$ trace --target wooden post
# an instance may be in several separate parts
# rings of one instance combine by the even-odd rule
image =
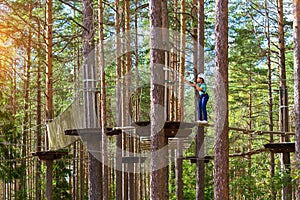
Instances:
[[[46,161],[46,199],[48,200],[52,200],[52,176],[53,164],[53,160],[51,159],[47,160]]]
[[[182,159],[183,151],[182,149],[183,143],[182,139],[178,139],[177,147],[176,164],[176,198],[178,200],[182,200],[184,199],[183,192],[183,182],[182,178],[183,162],[183,157]]]

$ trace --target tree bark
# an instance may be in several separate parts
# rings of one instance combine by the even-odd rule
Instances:
[[[30,109],[29,111],[31,101],[29,100],[30,96],[31,71],[31,60],[32,38],[32,32],[31,28],[29,28],[28,33],[28,39],[26,49],[27,58],[26,63],[24,66],[25,79],[24,86],[24,112],[23,127],[22,144],[22,157],[24,158],[27,156],[28,148],[28,142],[29,133],[28,129],[30,125]],[[21,195],[22,198],[28,198],[27,195],[27,190],[28,184],[27,186],[26,178],[29,170],[26,165],[26,160],[24,159],[21,162],[22,169],[25,169],[21,177],[20,183],[20,187],[18,191]],[[32,17],[32,8],[30,4],[29,6],[30,11],[29,16],[30,20]]]
[[[115,10],[116,8],[115,17],[115,23],[116,37],[115,41],[116,47],[116,81],[117,79],[116,86],[116,122],[117,126],[121,126],[122,124],[122,109],[121,84],[119,80],[120,80],[121,76],[121,58],[120,51],[121,47],[120,34],[120,8],[119,4],[120,4],[119,0],[115,0]],[[123,191],[122,176],[122,134],[117,135],[116,143],[116,147],[117,145],[116,152],[116,198],[117,200],[121,200],[123,199],[122,195]]]
[[[100,91],[101,97],[100,95],[101,109],[101,121],[100,119],[102,134],[102,169],[103,171],[102,176],[103,192],[103,198],[104,200],[108,200],[109,198],[109,181],[108,174],[109,172],[108,167],[108,163],[107,142],[106,129],[107,125],[106,112],[106,91],[105,86],[106,88],[105,77],[105,70],[104,49],[104,35],[103,31],[104,29],[103,25],[104,21],[103,14],[104,10],[103,9],[103,4],[102,0],[98,0],[98,5],[99,33],[99,54],[100,76]]]
[[[48,0],[46,1],[47,7],[47,35],[46,42],[47,46],[46,51],[46,58],[47,62],[46,73],[46,121],[48,122],[52,121],[54,117],[53,104],[53,75],[52,65],[53,60],[52,51],[53,42],[52,44],[53,38],[53,34],[52,36],[53,30],[52,7],[52,0]],[[48,149],[48,145],[47,143],[47,147]]]
[[[186,48],[186,4],[185,0],[182,0],[181,3],[181,16],[180,20],[181,24],[180,29],[180,58],[179,75],[178,79],[180,84],[179,83],[178,100],[177,119],[180,121],[182,121],[184,116],[183,112],[183,108],[184,104],[183,105],[184,99],[184,89],[183,87],[184,83],[183,76],[184,78],[185,68],[185,64],[186,58],[185,60]]]
[[[204,73],[204,17],[204,0],[198,0],[198,19],[197,28],[198,29],[194,28],[195,34],[196,39],[193,39],[197,41],[197,44],[193,46],[195,46],[194,57],[194,77],[196,78],[198,73]],[[196,149],[195,151],[197,159],[196,166],[197,173],[196,180],[196,199],[199,200],[204,200],[204,177],[205,173],[204,156],[204,128],[205,127],[201,126],[197,127],[196,144]],[[199,98],[200,98],[199,93],[198,91],[195,91],[195,110],[197,110]],[[196,121],[198,117],[196,113],[195,118]],[[196,17],[196,14],[192,15]],[[195,3],[197,2],[194,0],[194,4]],[[196,4],[193,5],[196,6]]]
[[[214,128],[215,132],[214,155],[214,200],[229,200],[229,150],[228,127],[228,0],[216,0],[216,4],[215,8],[216,12],[216,18],[215,33],[216,37],[215,41],[215,64],[216,70],[215,77],[215,101],[214,105],[215,115],[215,124]]]
[[[125,0],[125,25],[126,53],[126,75],[125,77],[127,86],[131,86],[132,72],[132,60],[131,35],[131,30],[130,21],[131,17],[130,10],[130,0]],[[129,125],[132,120],[133,115],[132,110],[131,92],[131,88],[127,87],[125,96],[126,100],[125,104],[129,106],[125,106],[125,112],[127,113],[125,116],[125,125]],[[128,172],[129,182],[129,199],[135,200],[135,174],[133,173],[134,169],[134,164],[132,163],[128,163],[127,165],[129,173]],[[134,138],[129,136],[128,140],[128,144],[129,152],[134,152],[134,148],[133,144],[134,142]]]
[[[151,125],[151,142],[150,147],[151,151],[150,170],[151,168],[150,181],[150,199],[168,199],[168,179],[165,177],[168,177],[168,171],[167,164],[168,160],[167,153],[167,141],[163,131],[164,121],[164,73],[163,69],[164,59],[164,52],[161,47],[162,41],[162,12],[161,8],[162,2],[161,0],[149,0],[150,14],[150,67],[151,77],[150,82],[151,90],[150,88],[151,109],[150,113]]]
[[[97,121],[95,109],[96,106],[95,91],[96,86],[95,85],[96,76],[95,71],[95,54],[94,31],[94,27],[93,4],[91,0],[82,0],[83,28],[84,26],[82,35],[83,39],[83,55],[84,59],[83,70],[84,104],[85,122],[85,128],[93,128],[97,127]],[[88,178],[89,190],[88,194],[90,200],[95,200],[102,196],[101,187],[101,178],[100,174],[101,168],[101,163],[89,150],[88,155]],[[87,144],[89,149],[91,148],[100,150],[100,140],[99,145],[95,144]]]
[[[293,0],[293,6],[294,22],[293,26],[294,48],[294,81],[295,79],[294,86],[294,94],[295,106],[294,104],[295,110],[295,132],[296,140],[295,144],[296,152],[296,169],[299,170],[300,168],[300,122],[299,124],[300,118],[300,42],[299,44],[300,38],[300,29],[299,31],[300,25],[300,0]],[[300,198],[299,177],[296,181],[296,200],[300,200]]]
[[[169,38],[169,30],[168,11],[168,1],[166,0],[162,0],[162,36],[163,44],[165,47],[165,53],[164,51],[165,57],[165,69],[166,67],[165,76],[165,80],[167,80],[171,79],[170,78],[170,72],[169,74],[170,66],[170,59]],[[169,106],[170,100],[170,88],[168,87],[169,83],[166,81],[165,84],[165,89],[164,106],[165,104],[164,114],[166,118],[166,122],[170,120],[169,108],[171,107]]]
[[[284,20],[283,15],[284,17],[283,8],[283,2],[282,0],[278,0],[278,20],[279,22],[278,27],[279,51],[280,59],[279,63],[280,89],[280,125],[281,131],[286,132],[290,131],[289,130],[288,123],[288,95],[287,91],[288,91],[286,83],[286,78],[285,55],[285,50],[284,27]],[[292,198],[292,189],[290,173],[290,153],[283,153],[281,159],[283,166],[284,173],[287,175],[285,179],[286,184],[283,189],[283,200],[291,200]],[[288,142],[290,141],[289,136],[284,136],[280,138],[282,142]]]
[[[271,46],[270,29],[268,4],[268,0],[265,0],[265,13],[266,23],[265,32],[268,43],[267,56],[268,76],[268,86],[269,106],[269,130],[272,131],[273,131],[274,124],[273,119],[273,106],[272,87],[272,77],[271,58]],[[273,178],[275,174],[275,159],[274,154],[272,151],[270,154],[270,172],[271,178]],[[272,199],[275,200],[276,200],[276,192],[274,186],[274,182],[272,179],[271,184],[271,191]],[[270,142],[271,144],[274,140],[273,134],[270,134]]]
[[[181,6],[180,25],[181,23],[180,30],[180,50],[179,59],[180,57],[179,75],[177,80],[179,80],[178,94],[177,105],[178,105],[177,110],[177,114],[176,119],[180,121],[183,121],[184,117],[183,108],[184,110],[184,83],[183,79],[185,71],[185,67],[186,39],[186,4],[185,0],[181,0]],[[182,172],[183,167],[182,150],[182,146],[183,142],[182,139],[178,139],[177,148],[176,169],[176,198],[179,200],[183,199],[183,170]]]
[[[136,90],[134,94],[135,98],[135,121],[139,121],[140,106],[139,103],[139,90],[137,89],[139,84],[139,57],[138,55],[139,51],[139,47],[138,32],[139,34],[138,25],[138,14],[139,13],[135,12],[135,32],[135,80]],[[135,6],[137,9],[138,5],[138,0],[135,0]]]
[[[37,67],[37,102],[36,115],[37,113],[36,120],[37,127],[36,138],[36,152],[41,151],[42,131],[41,125],[42,119],[42,114],[41,110],[42,106],[41,101],[42,103],[41,92],[41,59],[42,61],[41,55],[41,51],[39,48],[37,51],[38,62]],[[35,186],[36,192],[35,190],[36,196],[36,200],[40,200],[41,198],[41,163],[37,158],[36,161],[36,169],[35,180],[36,178]],[[39,19],[38,18],[37,24],[38,22],[38,43],[40,46],[41,42],[41,27]]]

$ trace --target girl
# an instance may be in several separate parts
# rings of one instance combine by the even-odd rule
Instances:
[[[208,123],[207,120],[208,120],[207,115],[207,111],[206,106],[209,99],[209,96],[207,92],[207,87],[203,77],[202,77],[200,73],[197,77],[197,83],[188,81],[187,82],[185,78],[185,80],[188,84],[196,88],[196,89],[199,93],[200,96],[198,104],[198,116],[199,122],[204,123]]]

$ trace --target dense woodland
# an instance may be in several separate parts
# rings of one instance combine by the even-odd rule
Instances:
[[[300,193],[298,189],[300,153],[300,112],[300,83],[299,20],[300,0],[235,0],[231,1],[211,0],[130,0],[87,0],[77,1],[55,0],[0,0],[0,199],[177,199],[256,199],[295,199],[300,200]],[[53,187],[49,188],[49,165],[32,153],[49,151],[46,125],[59,116],[78,98],[83,100],[86,112],[94,113],[85,117],[87,128],[100,127],[102,131],[101,150],[101,162],[94,157],[81,139],[60,150],[68,153],[60,159],[54,160],[50,169]],[[209,125],[194,127],[188,140],[162,137],[165,133],[157,128],[165,121],[194,123],[197,115],[197,93],[183,81],[183,77],[193,79],[199,72],[204,74],[210,97],[208,104]],[[114,152],[116,146],[137,154],[148,152],[151,158],[148,162],[137,165],[123,165],[118,153]],[[151,140],[132,136],[124,128],[135,122],[151,121]],[[276,153],[265,148],[263,144],[296,141],[296,150]],[[120,127],[122,135],[106,137],[107,127]],[[156,153],[168,144],[169,149]],[[169,159],[159,160],[167,154]]]

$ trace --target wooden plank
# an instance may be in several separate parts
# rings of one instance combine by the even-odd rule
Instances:
[[[198,159],[199,160],[204,160],[205,163],[207,163],[211,160],[213,160],[213,156],[205,156],[202,158],[198,158],[194,156],[185,156],[187,157],[183,157],[183,159],[190,160],[191,163],[196,163]]]
[[[107,129],[106,134],[106,135],[111,136],[118,135],[122,133],[122,130],[119,129],[107,128],[106,131]]]
[[[96,133],[101,134],[101,132],[102,132],[100,128],[86,128],[82,129],[73,129],[65,130],[65,135],[80,136],[86,134],[94,134]]]
[[[83,129],[75,129],[65,130],[65,133],[66,135],[79,136],[81,137],[82,141],[90,143],[92,143],[96,141],[100,141],[102,140],[102,136],[101,132],[102,132],[100,128],[85,128]]]
[[[79,136],[91,134],[97,134],[101,135],[102,131],[101,128],[85,128],[83,129],[73,129],[65,130],[65,135],[75,136]],[[118,135],[122,133],[122,130],[110,128],[107,128],[106,135],[111,136]]]
[[[169,122],[165,122],[164,127],[163,126],[165,133],[166,137],[171,138],[183,138],[187,137],[192,133],[192,129],[195,125],[194,123],[178,122],[179,121],[175,122],[167,121]],[[141,137],[150,137],[151,133],[150,125],[150,121],[140,121],[132,124],[132,126],[136,127],[136,134],[140,136]]]
[[[264,147],[275,153],[280,153],[291,152],[295,152],[295,143],[293,142],[286,142],[282,143],[269,143],[264,145]]]
[[[164,125],[164,128],[173,128],[180,129],[193,128],[195,125],[195,123],[191,123],[178,121],[166,121]],[[137,128],[140,127],[144,127],[149,126],[150,128],[150,121],[137,121],[139,122],[135,122],[131,125]]]
[[[34,156],[39,156],[37,157],[41,160],[52,160],[59,159],[63,156],[68,154],[68,152],[66,151],[39,151],[37,152],[32,152],[33,157]]]

